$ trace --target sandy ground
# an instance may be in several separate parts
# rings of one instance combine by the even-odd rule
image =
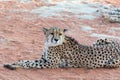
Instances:
[[[55,17],[47,18],[42,18],[36,14],[33,14],[28,11],[30,11],[35,8],[42,6],[50,6],[55,4],[48,4],[40,2],[35,2],[23,3],[17,2],[13,0],[13,1],[2,2],[1,0],[0,5],[0,80],[120,80],[120,70],[119,68],[115,69],[90,69],[78,68],[52,69],[33,69],[27,70],[23,69],[19,69],[15,71],[8,70],[3,68],[3,64],[8,63],[14,62],[18,60],[28,59],[32,60],[40,58],[42,49],[44,46],[44,35],[42,31],[42,27],[47,27],[56,26],[69,29],[69,31],[65,34],[73,37],[82,44],[89,45],[93,43],[99,37],[105,36],[106,35],[110,37],[116,38],[120,38],[120,24],[118,23],[110,23],[106,21],[102,22],[103,18],[99,18],[92,20],[88,20],[76,18],[77,17],[72,16],[68,18],[64,17],[61,19]],[[107,4],[110,4],[114,6],[119,6],[118,3],[120,3],[119,0],[110,0],[112,1],[106,0],[98,0],[96,1],[99,2]],[[92,29],[84,29],[85,25],[92,27]],[[92,1],[92,2],[97,0],[91,0],[89,0]],[[22,10],[27,10],[25,11],[21,11],[22,8]]]

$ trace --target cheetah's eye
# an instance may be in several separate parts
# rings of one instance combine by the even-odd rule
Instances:
[[[52,35],[55,33],[50,33]]]
[[[59,33],[60,37],[62,34],[63,33]]]

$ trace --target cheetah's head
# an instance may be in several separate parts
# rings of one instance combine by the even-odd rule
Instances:
[[[65,31],[66,33],[67,29],[61,29],[57,27],[51,27],[50,29],[44,28],[43,27],[43,31],[46,37],[46,43],[44,43],[48,46],[56,46],[61,45],[64,41],[65,35]]]

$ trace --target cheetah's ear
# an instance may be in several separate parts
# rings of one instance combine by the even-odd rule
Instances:
[[[68,31],[68,29],[63,29],[63,33],[64,32]]]
[[[48,29],[43,27],[42,30],[44,33],[45,35],[46,33],[48,30]]]

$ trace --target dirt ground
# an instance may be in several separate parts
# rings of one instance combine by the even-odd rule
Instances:
[[[35,0],[31,2],[27,3],[23,3],[17,2],[13,0],[14,1],[0,1],[0,80],[120,80],[120,68],[112,69],[94,69],[74,68],[70,68],[60,69],[62,68],[56,69],[29,69],[31,70],[20,69],[13,71],[2,68],[3,64],[8,63],[14,62],[18,60],[28,60],[26,59],[32,60],[40,58],[42,50],[44,46],[44,39],[45,37],[41,29],[44,27],[48,27],[49,28],[52,26],[57,26],[61,28],[67,28],[69,31],[65,34],[74,37],[77,41],[81,43],[81,44],[90,45],[99,38],[99,35],[95,35],[98,34],[103,34],[111,36],[109,37],[119,38],[120,36],[120,24],[118,23],[102,22],[103,18],[99,18],[92,20],[79,19],[73,16],[69,17],[70,18],[63,17],[63,19],[55,18],[57,17],[46,18],[42,18],[40,17],[36,14],[30,13],[31,10],[41,6],[50,6],[55,4],[48,4],[41,2],[38,1],[40,0]],[[120,2],[119,0],[88,0],[91,2],[100,2],[106,4],[110,4],[114,6],[119,6]],[[80,28],[84,25],[90,26],[94,29],[92,30],[87,30],[83,28]],[[24,9],[25,11],[20,11]],[[100,35],[100,36],[104,36],[102,35]]]

